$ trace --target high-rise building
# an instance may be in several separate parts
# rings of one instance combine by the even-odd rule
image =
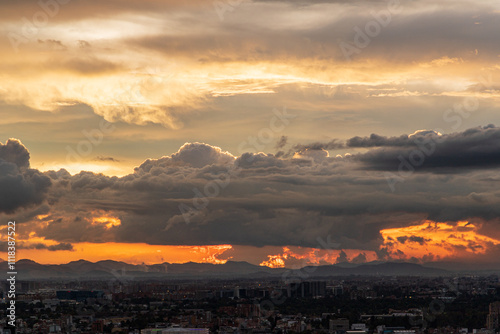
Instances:
[[[487,328],[490,329],[495,330],[500,328],[500,324],[499,320],[500,316],[500,302],[493,302],[495,303],[490,303],[489,308],[489,313],[487,317]]]
[[[326,281],[305,281],[307,282],[291,283],[289,284],[287,293],[289,297],[295,298],[314,297],[326,296]]]

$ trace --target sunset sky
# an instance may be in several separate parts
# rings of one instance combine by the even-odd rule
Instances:
[[[346,262],[396,261],[474,264],[500,268],[500,2],[491,0],[298,0],[108,0],[9,0],[0,2],[0,202],[1,258],[5,259],[7,221],[16,220],[18,256],[42,263],[62,263],[82,259],[94,261],[112,259],[135,264],[244,261],[274,267],[295,267]]]

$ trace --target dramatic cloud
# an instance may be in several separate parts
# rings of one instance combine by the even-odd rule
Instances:
[[[1,68],[9,84],[1,87],[0,100],[10,105],[22,105],[41,110],[56,111],[65,106],[81,103],[91,106],[95,113],[111,121],[142,125],[160,124],[177,130],[191,124],[209,110],[234,116],[233,103],[223,97],[253,95],[252,107],[271,102],[266,95],[272,94],[271,101],[310,111],[339,112],[339,123],[327,115],[309,114],[316,125],[332,122],[340,128],[346,120],[353,126],[360,124],[358,115],[371,116],[374,108],[374,97],[388,108],[399,107],[398,98],[408,96],[428,102],[440,98],[452,106],[456,97],[471,93],[471,86],[480,85],[479,75],[498,73],[498,5],[488,1],[467,2],[458,8],[454,2],[402,1],[391,14],[387,1],[250,1],[218,7],[204,1],[131,1],[89,2],[71,1],[66,4],[29,0],[23,3],[5,2],[0,5],[1,29],[5,34],[0,41],[3,51]],[[364,40],[358,35],[373,23],[380,31],[376,34],[363,32]],[[498,97],[498,90],[482,88],[482,95]],[[347,54],[343,45],[349,45],[356,50]]]
[[[0,159],[7,163],[11,163],[15,164],[19,168],[29,168],[29,160],[30,156],[28,150],[22,144],[19,140],[14,139],[10,139],[4,144],[0,143]]]
[[[497,245],[500,245],[500,240],[495,239],[479,234],[477,225],[468,222],[448,223],[438,223],[430,221],[426,221],[421,224],[397,229],[387,229],[380,231],[385,241],[383,246],[393,257],[407,260],[412,258],[427,261],[434,261],[442,259],[469,258],[473,256],[482,255],[492,251],[496,252]]]
[[[223,152],[221,148],[201,143],[185,143],[178,151],[170,156],[155,160],[148,160],[135,170],[136,172],[141,171],[150,172],[153,167],[185,166],[189,166],[199,168],[209,165],[216,164],[222,165],[232,163],[235,158],[228,152]]]
[[[23,146],[21,142],[15,139],[10,139],[4,144],[0,143],[0,212],[12,213],[19,208],[39,204],[43,201],[48,190],[51,184],[50,178],[44,175],[37,170],[29,169],[29,151]]]
[[[349,262],[358,263],[364,263],[369,261],[373,261],[377,259],[376,253],[372,251],[364,252],[350,249],[346,251],[342,250],[332,249],[291,247],[283,247],[282,253],[274,255],[268,255],[267,260],[260,263],[261,266],[266,266],[274,268],[288,267],[291,268],[301,268],[312,265],[324,265]]]
[[[437,141],[439,141],[440,134],[434,131],[429,131],[421,130],[423,131],[418,131],[411,135],[402,135],[398,137],[386,137],[375,134],[372,134],[368,137],[354,137],[348,140],[346,144],[347,147],[358,148],[368,148],[375,147],[392,146],[396,147],[400,146],[405,147],[415,147],[418,143],[423,141],[426,139]]]
[[[461,168],[461,164],[453,165],[464,153],[493,155],[500,150],[498,143],[499,129],[491,125],[446,135],[420,131],[412,135],[387,138],[381,136],[357,139],[369,151],[344,158],[331,158],[326,150],[305,149],[288,158],[279,158],[272,154],[258,153],[245,153],[238,157],[217,147],[202,143],[185,143],[177,152],[159,159],[148,159],[131,174],[119,178],[87,172],[71,175],[64,170],[42,173],[2,160],[10,168],[1,175],[16,175],[17,185],[6,188],[24,190],[22,199],[32,204],[48,200],[40,208],[17,210],[18,214],[26,217],[25,231],[54,244],[33,242],[31,247],[57,250],[72,249],[67,245],[96,242],[135,243],[139,242],[154,245],[222,245],[264,247],[270,246],[283,247],[283,252],[270,254],[258,263],[277,267],[296,265],[300,263],[315,264],[350,262],[358,263],[388,258],[428,260],[432,250],[422,253],[413,251],[419,247],[434,248],[439,244],[448,249],[447,256],[478,254],[485,256],[495,249],[497,239],[481,236],[481,231],[492,229],[500,215],[500,193],[495,186],[499,181],[495,164],[484,165],[480,159],[468,162],[468,169],[458,174],[445,174],[429,172],[406,175],[396,189],[392,189],[385,174],[393,168],[390,163],[382,164],[375,171],[369,163],[374,156],[383,161],[381,151],[385,150],[385,156],[393,157],[398,152],[418,148],[415,139],[436,140],[433,155],[449,158],[448,168]],[[436,239],[444,230],[419,229],[414,233],[409,233],[411,227],[426,219],[437,222],[470,222],[452,233],[456,236]],[[7,144],[10,161],[25,161],[17,157],[27,154],[19,142]],[[460,229],[468,231],[468,237],[454,233]],[[26,195],[30,185],[36,200]],[[211,262],[228,260],[223,258],[211,258]],[[10,203],[9,208],[21,207]],[[221,254],[229,250],[221,247]],[[376,146],[369,142],[375,140]]]
[[[453,133],[446,135],[439,135],[433,132],[419,132],[413,135],[389,138],[376,135],[365,138],[355,137],[348,141],[350,147],[384,147],[379,149],[372,150],[364,154],[356,155],[354,158],[366,164],[367,167],[382,170],[398,170],[398,168],[413,168],[419,171],[434,169],[446,172],[460,171],[464,169],[491,168],[496,168],[500,166],[500,128],[491,125],[482,127],[472,128],[462,132]]]

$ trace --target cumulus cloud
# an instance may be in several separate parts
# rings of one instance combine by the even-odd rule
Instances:
[[[28,151],[24,145],[20,141],[16,139],[10,139],[4,144],[0,143],[0,158],[6,162],[13,163],[19,168],[29,168],[29,162],[30,156]]]
[[[493,204],[499,199],[491,195],[488,203],[478,201],[468,192],[462,195],[456,190],[474,186],[476,192],[486,193],[491,190],[492,182],[477,181],[488,176],[488,172],[444,177],[439,174],[415,175],[407,178],[400,193],[392,193],[383,174],[366,168],[365,162],[359,159],[341,159],[329,158],[324,150],[312,150],[300,159],[279,158],[272,154],[256,153],[245,153],[238,157],[211,145],[199,143],[186,143],[174,154],[158,159],[147,160],[132,174],[120,178],[85,172],[71,176],[63,171],[46,173],[54,182],[50,195],[54,204],[51,209],[51,222],[48,227],[36,226],[37,234],[47,238],[62,241],[95,241],[96,230],[100,231],[100,241],[141,242],[164,244],[226,244],[318,247],[317,236],[331,235],[334,242],[354,248],[380,252],[382,240],[379,231],[389,226],[407,226],[423,219],[442,221],[469,219],[493,220],[500,213]],[[121,223],[108,228],[91,224],[96,216],[101,216],[104,211],[120,219]],[[465,137],[473,133],[477,135],[496,129],[489,127],[466,132]],[[399,241],[419,243],[426,241],[414,237]],[[181,203],[191,214],[188,221],[180,208]],[[434,196],[422,195],[420,189],[424,188]]]
[[[207,144],[195,142],[196,143],[186,143],[175,153],[170,156],[155,160],[148,160],[136,169],[136,171],[149,171],[154,167],[179,166],[189,166],[199,168],[209,165],[216,164],[226,164],[234,162],[235,157],[228,152],[224,151],[219,147],[213,146]]]
[[[383,149],[390,158],[397,152],[415,150],[414,138],[439,138],[435,151],[436,156],[461,157],[465,151],[493,156],[497,149],[499,128],[486,126],[446,135],[424,132],[391,138],[381,136],[361,139],[367,152],[354,154],[350,159],[331,158],[325,150],[305,149],[292,159],[265,153],[244,153],[237,157],[218,147],[202,143],[185,143],[176,153],[157,159],[148,159],[132,173],[123,177],[113,177],[87,172],[71,175],[64,170],[43,173],[2,160],[2,177],[14,177],[18,190],[22,180],[34,189],[44,189],[45,193],[29,203],[38,203],[47,198],[42,209],[30,214],[28,209],[20,209],[22,203],[8,205],[28,221],[29,227],[37,236],[60,243],[91,242],[139,242],[173,245],[202,245],[293,246],[318,248],[318,237],[326,238],[347,250],[359,249],[355,262],[365,261],[359,253],[371,254],[376,251],[380,259],[405,257],[388,246],[399,244],[409,248],[429,245],[426,235],[399,235],[383,239],[380,230],[412,226],[424,220],[444,222],[469,221],[479,227],[472,232],[488,231],[491,235],[500,213],[500,198],[498,194],[498,167],[494,164],[483,165],[481,160],[472,161],[461,173],[444,173],[429,167],[426,172],[408,175],[396,193],[391,190],[383,173],[393,167],[388,163],[372,167],[369,157],[380,157]],[[27,163],[17,157],[27,153],[17,147],[18,155],[4,155],[23,166]],[[36,177],[50,180],[51,188],[37,187]],[[468,252],[482,252],[477,243],[468,247]],[[356,257],[339,254],[338,262]],[[467,225],[460,225],[456,230],[471,230]],[[449,162],[449,168],[462,168]],[[37,219],[43,214],[43,224]],[[376,144],[369,143],[374,138]],[[21,198],[26,201],[25,193]]]
[[[25,146],[18,140],[14,139],[10,139],[4,144],[0,143],[0,212],[13,213],[17,208],[40,204],[45,198],[45,196],[51,184],[50,178],[44,175],[37,170],[29,168],[29,153]]]

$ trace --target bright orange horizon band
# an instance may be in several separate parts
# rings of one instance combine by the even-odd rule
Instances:
[[[211,245],[189,246],[155,245],[143,243],[118,243],[114,242],[100,243],[73,243],[73,250],[64,250],[52,251],[48,249],[35,249],[34,244],[42,244],[48,246],[57,245],[55,241],[37,237],[31,234],[29,240],[17,240],[22,247],[17,249],[16,259],[29,259],[41,264],[62,264],[83,259],[92,262],[112,260],[135,264],[184,263],[189,262],[224,264],[229,260],[244,261],[245,255],[258,249],[257,247],[232,245]],[[390,256],[385,260],[405,260],[416,259],[422,262],[450,259],[467,259],[474,255],[484,255],[495,246],[500,245],[500,241],[478,233],[479,226],[465,221],[452,224],[428,221],[419,224],[400,228],[385,229],[380,231],[383,242],[379,249],[385,249]],[[261,259],[254,258],[252,263],[275,268],[291,266],[333,264],[345,261],[359,263],[380,260],[375,251],[355,249],[328,249],[288,246],[261,249]],[[235,260],[232,251],[243,250]],[[7,252],[0,252],[2,257],[7,258]],[[106,220],[105,224],[117,224]]]

